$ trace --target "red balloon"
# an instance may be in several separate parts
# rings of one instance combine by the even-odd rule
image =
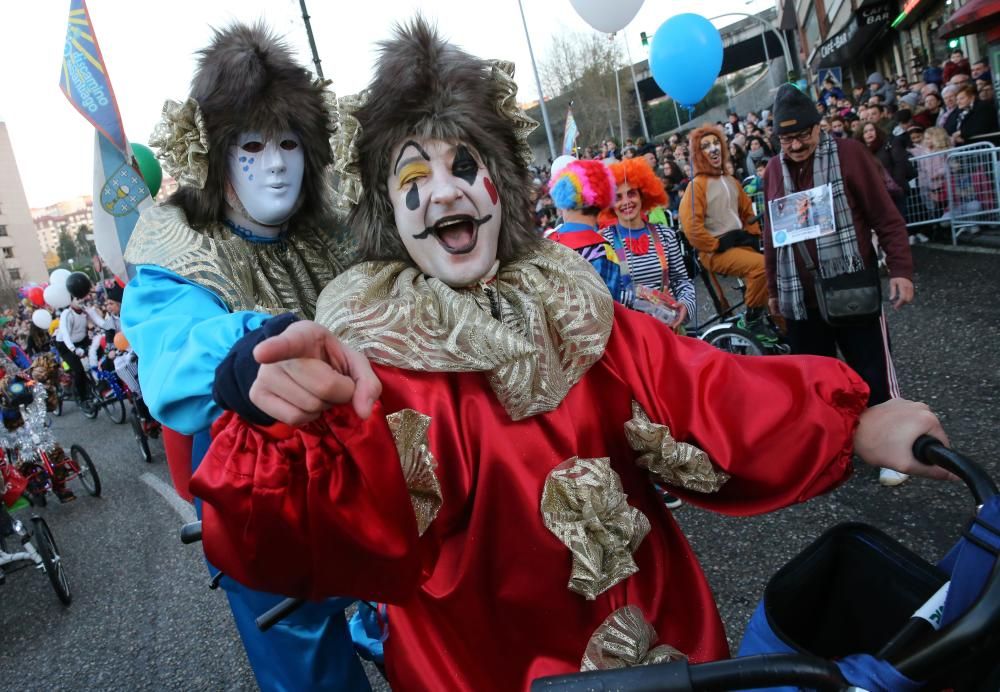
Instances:
[[[45,305],[43,288],[37,286],[32,288],[28,292],[28,299],[37,307],[41,307]]]

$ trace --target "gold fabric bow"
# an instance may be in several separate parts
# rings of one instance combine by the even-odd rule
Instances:
[[[573,457],[562,463],[550,472],[545,482],[541,503],[543,523],[572,553],[572,566],[568,588],[590,600],[638,571],[633,555],[651,528],[649,521],[639,510],[629,505],[618,475],[612,470],[609,458],[583,459]]]
[[[203,115],[197,101],[189,97],[183,104],[169,99],[164,103],[161,120],[154,129],[149,141],[150,146],[158,150],[158,157],[162,162],[163,167],[180,185],[203,189],[208,176],[208,154],[210,145]]]
[[[418,534],[422,535],[437,515],[443,500],[440,486],[434,471],[436,462],[429,448],[427,435],[431,418],[412,409],[404,409],[385,417],[395,442],[418,526]]]
[[[625,423],[625,435],[632,449],[642,453],[637,460],[638,465],[647,469],[664,482],[690,490],[703,493],[717,492],[730,476],[726,473],[714,468],[706,453],[693,445],[677,441],[672,437],[668,426],[652,423],[648,415],[637,402],[632,401],[632,419]]]
[[[616,669],[641,665],[649,665],[668,662],[687,658],[682,652],[666,644],[650,649],[658,638],[654,629],[645,619],[640,609],[632,604],[615,611],[599,626],[590,639],[581,662],[581,671]]]

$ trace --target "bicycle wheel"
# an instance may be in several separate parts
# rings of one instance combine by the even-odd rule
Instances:
[[[92,390],[88,387],[88,392],[84,398],[78,400],[78,404],[85,417],[92,420],[97,418],[99,410],[99,405],[93,396]]]
[[[701,337],[705,342],[725,351],[741,355],[764,355],[764,349],[754,336],[749,332],[733,325],[723,325],[706,331]]]
[[[95,467],[88,454],[81,446],[75,444],[71,446],[70,453],[71,461],[75,471],[78,475],[78,479],[89,494],[96,497],[100,496],[102,487],[100,478]]]
[[[119,399],[108,399],[103,402],[103,408],[105,412],[114,423],[119,424],[123,424],[126,419],[126,412],[123,400]]]
[[[41,517],[33,517],[32,522],[34,530],[32,540],[36,547],[42,560],[48,578],[60,601],[65,605],[69,605],[72,600],[72,595],[65,571],[62,567],[61,560],[55,540],[45,520]]]
[[[143,460],[147,463],[151,463],[153,459],[149,446],[148,438],[143,428],[143,426],[138,414],[133,411],[130,418],[133,434],[141,452]]]

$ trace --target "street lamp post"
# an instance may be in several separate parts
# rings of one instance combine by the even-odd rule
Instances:
[[[523,8],[522,0],[518,0],[521,15],[533,71],[539,98],[539,104],[548,141],[551,159],[556,159],[556,151],[554,140],[540,81],[524,13]]]
[[[793,66],[790,51],[784,36],[767,22],[758,16],[746,13],[736,12],[728,12],[709,18],[709,22],[728,16],[738,16],[751,19],[761,25],[767,30],[772,31],[777,38],[781,46],[786,63],[786,72],[792,72]],[[766,47],[765,42],[765,58],[767,58]]]

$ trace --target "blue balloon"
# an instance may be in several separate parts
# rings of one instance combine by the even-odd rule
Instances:
[[[671,17],[662,24],[653,36],[649,59],[650,69],[655,81],[666,94],[684,106],[692,107],[706,95],[712,87],[720,72],[723,58],[723,45],[720,33],[705,17],[691,13],[685,13]]]

